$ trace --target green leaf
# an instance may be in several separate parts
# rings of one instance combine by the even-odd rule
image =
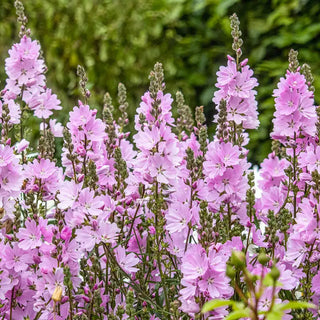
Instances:
[[[267,315],[266,319],[269,320],[282,320],[283,313],[282,311],[274,310],[269,313]]]
[[[232,320],[248,317],[250,316],[250,310],[249,308],[245,308],[247,309],[239,310],[235,311],[229,314],[225,319],[226,320]]]
[[[285,304],[282,304],[281,309],[282,310],[298,309],[307,308],[317,309],[317,306],[311,303],[303,301],[291,301]]]
[[[240,310],[242,310],[246,307],[245,306],[243,302],[234,302],[234,305],[233,303],[232,307],[234,311]]]
[[[216,300],[212,300],[205,303],[202,309],[202,313],[207,313],[205,312],[211,311],[217,308],[224,306],[229,306],[234,304],[234,301],[228,300],[224,300],[214,299]]]

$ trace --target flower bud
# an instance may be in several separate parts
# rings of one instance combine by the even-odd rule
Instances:
[[[54,302],[58,302],[61,301],[63,290],[61,286],[59,285],[58,284],[55,288],[54,293],[53,291],[52,299]]]
[[[267,265],[267,264],[270,260],[270,258],[263,252],[261,252],[258,257],[258,259],[259,263],[263,265]]]
[[[233,251],[231,256],[231,260],[230,261],[232,265],[241,270],[245,268],[246,264],[246,259],[245,254],[241,251]]]
[[[269,273],[273,280],[276,281],[278,280],[280,276],[280,272],[279,269],[274,266],[271,269],[270,273]]]
[[[227,265],[226,272],[227,277],[230,277],[228,278],[233,279],[235,276],[236,272],[234,268],[230,265]]]

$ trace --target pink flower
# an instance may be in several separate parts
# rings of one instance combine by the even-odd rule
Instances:
[[[20,241],[18,245],[21,249],[25,250],[34,249],[41,246],[43,243],[42,238],[42,234],[39,227],[34,220],[27,220],[25,223],[25,228],[20,228],[18,234],[17,232],[17,237]]]
[[[138,259],[134,253],[132,253],[126,254],[126,249],[120,246],[116,249],[115,250],[116,254],[115,255],[118,263],[122,269],[128,273],[131,273],[139,271],[137,270],[139,269],[135,267],[139,262],[139,257]]]
[[[0,169],[1,167],[5,167],[7,166],[13,162],[15,158],[15,156],[11,147],[0,144]]]
[[[11,81],[14,81],[15,85],[19,86],[20,88],[24,85],[27,89],[32,84],[33,86],[38,85],[43,85],[43,73],[45,68],[43,59],[39,59],[40,51],[40,46],[36,41],[32,41],[29,37],[25,36],[21,38],[20,43],[14,45],[9,51],[10,57],[6,59],[5,64],[5,69],[8,76]]]
[[[60,202],[58,205],[58,208],[62,209],[62,210],[73,207],[79,195],[80,191],[82,188],[82,184],[77,184],[73,181],[65,181],[61,184],[59,193],[58,196],[57,196]]]
[[[309,172],[311,173],[314,171],[318,171],[316,172],[320,173],[320,146],[312,147],[314,146],[306,146],[306,151],[301,153],[299,157],[299,162],[302,167],[306,166]]]
[[[191,211],[188,204],[184,204],[180,202],[176,202],[169,208],[168,212],[165,217],[166,217],[167,223],[166,229],[171,233],[186,231],[188,228],[188,223],[191,221],[192,215]]]
[[[57,169],[54,163],[49,160],[50,159],[45,159],[41,158],[39,162],[36,158],[32,163],[33,164],[28,165],[28,174],[35,176],[35,177],[44,181],[51,178],[52,176],[56,174]]]
[[[61,110],[62,108],[60,105],[60,100],[58,100],[56,95],[51,93],[51,89],[47,89],[43,92],[37,94],[33,94],[29,102],[30,109],[35,111],[34,112],[35,116],[36,116],[41,119],[45,119],[49,118],[49,116],[53,114],[51,110]]]
[[[227,65],[227,67],[223,66],[220,67],[218,72],[217,73],[217,77],[218,75],[217,81],[219,85],[223,86],[227,85],[234,80],[237,74],[237,69],[236,62],[233,60],[228,60]]]
[[[277,89],[274,90],[276,112],[274,114],[275,117],[273,121],[274,125],[274,129],[271,135],[273,139],[277,139],[284,143],[285,143],[287,137],[292,139],[296,134],[297,138],[301,134],[305,136],[314,136],[316,133],[316,126],[317,118],[314,104],[313,93],[309,90],[304,76],[298,72],[293,72],[287,71],[286,78],[281,78]]]
[[[27,149],[28,148],[30,143],[28,143],[30,142],[24,139],[23,139],[18,143],[17,143],[15,147],[18,153],[19,153]]]
[[[302,239],[301,241],[299,234],[295,234],[297,235],[291,235],[288,241],[286,254],[285,257],[285,261],[291,262],[293,267],[299,267],[300,265],[304,260],[308,252],[308,248],[307,248],[305,243]]]
[[[94,191],[93,191],[88,188],[86,188],[81,190],[77,203],[77,207],[79,211],[80,210],[85,214],[93,216],[99,216],[100,213],[101,215],[101,208],[103,207],[104,203],[100,197],[94,197]]]
[[[216,108],[219,112],[219,106],[221,99],[226,101],[228,126],[233,120],[237,125],[241,125],[243,129],[254,129],[258,127],[259,123],[257,109],[257,103],[255,99],[256,91],[252,89],[258,85],[257,81],[253,76],[253,71],[245,63],[240,65],[242,66],[238,71],[236,63],[233,59],[229,59],[227,67],[221,67],[217,73],[218,77],[216,87],[220,89],[215,92],[213,101],[216,105]],[[215,117],[215,123],[218,118],[218,113]]]
[[[2,301],[6,299],[5,295],[8,291],[12,289],[13,285],[11,280],[10,279],[8,271],[4,270],[1,270],[0,275],[0,302],[2,299]]]
[[[239,158],[240,154],[238,146],[233,146],[230,142],[226,143],[212,142],[208,146],[208,150],[206,154],[206,159],[203,165],[204,167],[204,173],[210,178],[214,179],[218,175],[222,176],[228,166],[229,167],[235,165],[239,163]]]
[[[203,292],[208,292],[210,296],[210,298],[215,299],[219,299],[229,297],[233,294],[233,290],[230,286],[229,281],[230,280],[226,277],[225,272],[217,272],[211,269],[208,269],[208,270],[199,282],[199,289]]]

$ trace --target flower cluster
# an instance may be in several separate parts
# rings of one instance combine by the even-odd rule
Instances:
[[[64,127],[53,118],[53,111],[61,109],[59,99],[46,87],[44,62],[40,55],[40,45],[21,29],[21,41],[10,49],[5,68],[8,79],[0,97],[1,117],[0,168],[0,319],[70,320],[101,319],[119,320],[124,319],[223,319],[229,315],[231,319],[318,319],[317,310],[303,308],[315,306],[301,303],[301,299],[319,305],[320,227],[319,223],[320,187],[320,150],[317,117],[308,73],[303,74],[296,60],[290,62],[290,70],[274,92],[276,106],[272,152],[261,164],[259,186],[262,195],[256,197],[255,177],[247,158],[248,129],[255,129],[258,125],[256,91],[258,84],[246,60],[240,61],[242,40],[237,18],[233,15],[231,24],[236,58],[229,57],[227,67],[220,67],[213,101],[217,104],[217,133],[209,138],[202,106],[196,108],[195,120],[181,93],[177,94],[179,110],[184,112],[176,122],[172,114],[173,97],[165,89],[162,65],[158,62],[150,74],[150,87],[142,97],[135,119],[135,133],[126,132],[127,118],[126,88],[120,83],[118,100],[121,116],[116,120],[110,95],[106,93],[103,108],[94,110],[90,105],[90,91],[86,88],[87,78],[83,67],[77,68],[83,96],[69,114],[69,120]],[[30,131],[24,130],[28,116],[34,116],[41,129],[39,141],[31,141]],[[63,138],[62,151],[54,149]],[[216,309],[206,307],[213,298]],[[16,2],[21,14],[22,3]],[[31,149],[37,143],[38,150]]]

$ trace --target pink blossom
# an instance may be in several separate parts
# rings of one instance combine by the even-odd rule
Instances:
[[[193,245],[195,246],[190,246],[182,260],[181,271],[183,275],[186,280],[194,280],[204,275],[208,269],[208,259],[206,256],[205,250],[200,246],[202,245]]]
[[[17,232],[17,236],[20,241],[18,245],[21,249],[25,250],[34,249],[41,246],[43,243],[42,238],[42,234],[39,227],[34,220],[27,220],[25,224],[25,228],[20,228],[18,234]]]
[[[116,257],[117,261],[122,269],[127,272],[130,273],[137,272],[138,270],[139,269],[135,267],[139,262],[139,260],[134,253],[132,253],[126,254],[126,250],[122,247],[120,246],[115,250],[116,252]]]

